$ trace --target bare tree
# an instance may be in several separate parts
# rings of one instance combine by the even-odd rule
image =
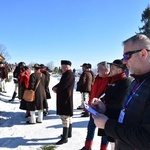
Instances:
[[[53,61],[49,61],[51,62],[47,63],[47,67],[51,70],[55,69],[54,68],[54,64]]]
[[[34,66],[35,62],[30,62],[28,65],[28,67],[32,68]]]
[[[11,59],[11,57],[7,51],[6,52],[6,47],[2,44],[0,44],[0,55],[2,55],[5,59],[6,62],[8,60]]]

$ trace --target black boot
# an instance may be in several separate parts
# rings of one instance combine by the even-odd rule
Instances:
[[[14,92],[11,100],[8,101],[14,101],[15,98],[17,94],[18,93]]]
[[[68,138],[71,138],[72,136],[72,124],[70,124],[69,127]]]
[[[89,117],[89,112],[85,110],[84,114],[81,115],[81,117]]]
[[[68,136],[69,128],[63,127],[63,134],[61,140],[59,140],[56,144],[56,145],[60,145],[68,142]]]
[[[27,109],[25,118],[31,117],[29,109],[28,111]]]
[[[68,138],[71,138],[72,136],[72,123],[71,125],[70,123],[69,127],[68,131],[69,129],[68,134]],[[61,134],[60,136],[62,139],[63,134]]]

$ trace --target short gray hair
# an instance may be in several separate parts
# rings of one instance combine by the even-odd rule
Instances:
[[[150,37],[149,39],[146,35],[142,34],[138,34],[136,35],[135,35],[124,41],[123,40],[123,45],[125,45],[129,42],[133,42],[132,43],[133,48],[138,49],[145,49],[150,50]]]
[[[110,68],[110,64],[105,61],[101,61],[103,62],[99,62],[97,65],[97,66],[101,65],[105,68],[109,70]]]

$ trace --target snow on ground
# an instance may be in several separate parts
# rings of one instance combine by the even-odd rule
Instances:
[[[49,105],[50,109],[50,115],[44,117],[44,121],[40,124],[29,125],[25,123],[28,119],[29,118],[25,118],[25,111],[19,109],[20,101],[16,98],[14,102],[10,102],[7,100],[11,99],[14,89],[14,84],[12,80],[11,82],[7,82],[6,85],[7,93],[1,93],[0,96],[0,150],[40,150],[42,146],[47,145],[55,145],[56,142],[60,139],[59,135],[62,134],[62,124],[60,119],[58,115],[56,115],[56,95],[51,90],[51,94],[52,98],[48,100]],[[90,117],[80,117],[82,111],[76,109],[80,103],[80,93],[75,91],[75,88],[74,91],[74,105],[73,128],[73,137],[68,139],[68,143],[56,147],[57,150],[77,150],[81,149],[84,145],[85,140],[87,131],[87,126],[89,118]],[[100,137],[97,136],[97,130],[96,132],[94,142],[92,150],[99,150],[100,140],[101,142]],[[51,76],[50,87],[50,91],[53,86],[59,82],[59,77],[57,76]]]

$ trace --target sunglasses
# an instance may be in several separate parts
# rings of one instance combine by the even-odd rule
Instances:
[[[141,50],[136,50],[124,53],[123,56],[124,61],[125,60],[129,60],[131,58],[132,54],[138,53],[139,52],[143,50],[144,49],[139,49]],[[150,50],[145,49],[148,51],[150,51]]]

